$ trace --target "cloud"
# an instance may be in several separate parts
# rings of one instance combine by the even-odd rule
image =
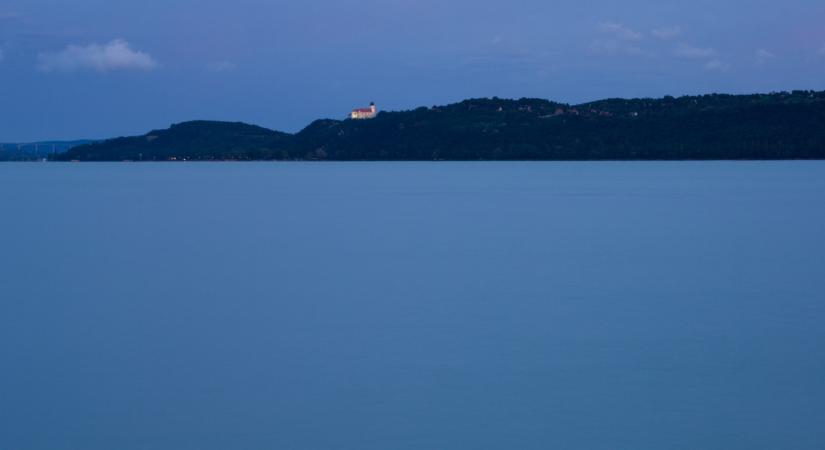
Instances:
[[[591,53],[607,55],[644,56],[650,54],[638,45],[638,41],[645,39],[643,34],[618,23],[609,22],[599,24],[598,29],[602,34],[607,35],[602,38],[594,40],[588,48]]]
[[[640,47],[633,45],[628,45],[625,43],[614,40],[596,40],[590,44],[589,49],[592,53],[611,55],[643,56],[648,54]]]
[[[23,17],[23,14],[19,12],[13,11],[0,11],[0,20],[5,20],[18,19]]]
[[[676,57],[688,60],[695,60],[703,63],[704,70],[709,71],[717,71],[724,72],[730,70],[731,64],[718,58],[719,53],[713,48],[696,47],[683,43],[678,45],[674,48],[673,53]]]
[[[129,43],[119,38],[106,44],[93,44],[86,46],[71,45],[59,52],[53,53],[41,53],[38,57],[39,62],[38,67],[42,72],[69,72],[81,70],[93,70],[102,73],[119,70],[151,70],[157,67],[157,63],[149,54],[132,49]]]
[[[475,71],[505,71],[533,69],[542,66],[544,58],[541,54],[515,50],[489,52],[464,58],[460,61],[460,65],[464,68]]]
[[[542,71],[553,65],[558,55],[546,50],[540,50],[513,42],[499,35],[495,35],[489,40],[484,41],[482,46],[476,51],[452,55],[448,60],[436,64],[446,67],[476,72],[491,73],[495,72],[515,74],[525,76]],[[425,67],[414,62],[411,66],[419,69]],[[426,67],[432,67],[432,61]]]
[[[674,54],[678,57],[686,59],[706,59],[715,57],[718,54],[716,50],[712,48],[704,48],[696,47],[685,44],[681,44],[674,49]]]
[[[655,29],[651,31],[651,35],[658,39],[665,40],[669,40],[681,35],[683,30],[680,26],[672,26],[670,27],[666,27]]]
[[[713,59],[705,64],[704,69],[707,71],[719,71],[724,72],[728,71],[732,66],[728,63],[717,59]]]
[[[216,72],[229,72],[233,71],[237,69],[237,64],[229,61],[216,61],[208,64],[207,67],[209,71]]]
[[[616,38],[621,40],[634,41],[642,40],[645,36],[641,33],[626,27],[619,23],[607,22],[599,24],[599,29],[602,33],[609,34]]]
[[[777,58],[775,54],[765,49],[760,49],[755,52],[755,57],[758,64],[764,64],[770,61],[775,58]]]

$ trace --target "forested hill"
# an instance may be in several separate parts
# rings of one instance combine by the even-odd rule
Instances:
[[[54,158],[61,160],[477,160],[680,160],[703,159],[825,159],[825,92],[796,91],[759,95],[710,95],[655,99],[611,99],[578,105],[571,105],[536,99],[473,99],[450,105],[395,112],[382,112],[373,120],[318,120],[297,134],[286,134],[246,124],[202,121],[184,123],[136,137],[120,138],[77,147]]]
[[[93,142],[92,140],[76,140],[72,141],[48,141],[25,143],[0,143],[0,161],[30,161],[44,159],[58,153],[62,153],[71,148]]]

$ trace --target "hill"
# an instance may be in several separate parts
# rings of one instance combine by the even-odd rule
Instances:
[[[182,159],[205,160],[260,159],[271,159],[272,149],[278,148],[291,139],[291,135],[270,130],[260,127],[241,123],[198,121],[194,121],[174,125],[164,130],[154,130],[142,136],[132,137],[121,137],[74,148],[64,154],[56,155],[53,159],[62,160],[116,161],[125,160],[169,160]]]
[[[47,141],[27,143],[0,143],[0,161],[28,161],[37,160],[50,157],[56,154],[62,153],[74,147],[91,143],[93,140],[75,140],[73,141]]]
[[[61,160],[272,160],[653,160],[732,159],[825,159],[825,92],[795,91],[753,95],[711,95],[653,99],[610,99],[578,105],[570,105],[538,99],[473,99],[450,105],[395,112],[382,112],[373,120],[318,120],[296,134],[281,133],[246,124],[202,121],[179,124],[138,137],[120,138],[78,147],[54,158]]]

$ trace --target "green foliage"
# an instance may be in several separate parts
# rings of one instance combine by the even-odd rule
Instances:
[[[767,159],[825,159],[825,92],[795,91],[755,95],[711,95],[655,99],[610,99],[573,106],[537,99],[473,99],[450,105],[396,112],[382,112],[373,120],[317,120],[297,134],[291,135],[239,123],[190,122],[138,137],[122,138],[75,148],[57,158],[85,160],[158,160],[179,159],[202,160],[614,160]]]

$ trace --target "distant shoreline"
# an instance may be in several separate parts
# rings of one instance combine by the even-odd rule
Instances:
[[[64,161],[175,161],[179,160],[258,161],[278,160],[325,161],[535,161],[814,160],[825,159],[825,91],[795,91],[750,95],[726,95],[716,94],[655,99],[609,99],[578,105],[571,105],[539,99],[473,99],[445,106],[423,107],[408,111],[382,112],[369,119],[317,120],[299,132],[291,134],[237,122],[192,121],[174,125],[167,129],[151,131],[141,136],[123,137],[77,146],[49,158]]]

